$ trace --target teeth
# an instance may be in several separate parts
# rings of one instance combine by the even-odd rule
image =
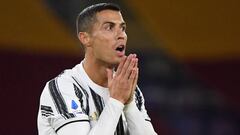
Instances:
[[[123,51],[124,47],[125,46],[121,45],[115,49],[118,51]]]

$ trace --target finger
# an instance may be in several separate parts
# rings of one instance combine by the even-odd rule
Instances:
[[[124,56],[121,61],[119,65],[118,66],[116,73],[116,75],[119,75],[120,74],[124,64],[126,60],[127,56]]]
[[[108,82],[108,84],[112,81],[113,77],[113,70],[108,68],[105,70],[107,70]]]
[[[138,60],[137,58],[135,66],[136,70],[136,77],[134,79],[134,86],[136,86],[138,80],[139,72],[138,64]]]
[[[136,68],[136,75],[133,80],[131,88],[132,88],[132,91],[135,91],[137,84],[139,72],[139,70],[140,69]]]
[[[130,63],[124,76],[125,79],[128,79],[129,78],[132,71],[133,70],[136,63],[136,58],[132,58]]]
[[[137,69],[135,67],[134,70],[133,68],[129,77],[130,84],[133,84],[134,80],[136,76],[137,70],[136,72]],[[130,88],[132,88],[131,86]]]
[[[138,61],[137,55],[135,54],[133,55],[135,55],[134,59],[135,57],[135,62],[134,67],[137,67],[137,65],[136,65]]]
[[[137,67],[136,71],[136,75],[133,82],[133,90],[132,88],[133,92],[136,88],[137,83],[139,74],[139,69]]]
[[[133,96],[135,92],[137,85],[138,78],[139,74],[139,70],[140,69],[136,68],[136,73],[133,83],[131,91],[132,89],[131,94],[131,95],[129,99],[128,103],[132,101],[133,100]]]
[[[122,69],[120,73],[124,78],[124,76],[128,68],[131,61],[133,55],[131,53],[127,58],[125,63],[124,64]]]
[[[134,65],[134,69],[136,67],[138,67],[138,59],[137,57]]]

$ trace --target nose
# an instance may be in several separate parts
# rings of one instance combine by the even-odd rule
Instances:
[[[127,39],[127,35],[125,31],[122,31],[122,29],[119,29],[117,33],[117,39],[119,40],[123,40]]]

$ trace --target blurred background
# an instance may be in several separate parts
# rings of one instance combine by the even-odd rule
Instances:
[[[40,94],[47,81],[53,78],[65,69],[71,68],[82,60],[84,53],[76,37],[75,24],[75,18],[82,9],[89,5],[101,2],[111,2],[119,4],[123,11],[122,13],[127,23],[128,43],[128,53],[136,52],[140,60],[140,73],[139,84],[145,96],[147,110],[152,119],[153,126],[159,135],[240,135],[240,129],[240,40],[240,1],[236,0],[180,0],[170,0],[166,1],[160,0],[124,0],[120,1],[82,0],[13,0],[9,1],[1,1],[0,8],[0,65],[0,102],[1,108],[0,135],[37,135],[36,121]]]

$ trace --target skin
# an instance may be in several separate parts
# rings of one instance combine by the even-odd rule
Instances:
[[[101,86],[109,88],[110,94],[111,97],[118,100],[124,104],[129,103],[132,99],[133,94],[136,87],[138,76],[138,59],[136,54],[130,54],[129,56],[125,56],[125,52],[127,40],[127,35],[125,31],[126,25],[124,21],[120,12],[111,10],[104,10],[97,13],[96,16],[96,21],[93,25],[90,32],[79,32],[78,37],[80,41],[86,48],[85,58],[83,66],[89,77],[96,83]],[[116,51],[116,48],[121,45],[125,48],[122,52]],[[116,72],[113,76],[113,69],[117,68]]]

